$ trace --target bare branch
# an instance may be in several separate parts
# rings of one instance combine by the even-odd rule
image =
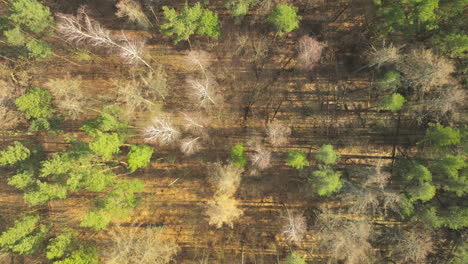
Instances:
[[[244,169],[235,167],[233,164],[224,165],[224,166],[219,163],[215,163],[208,166],[209,174],[209,180],[216,190],[217,195],[225,194],[230,196],[234,195],[238,188],[240,184],[241,177]]]
[[[300,243],[303,239],[306,233],[307,229],[306,218],[301,214],[292,214],[288,211],[288,215],[286,219],[287,221],[286,225],[284,226],[282,230],[282,234],[285,236],[288,241],[296,243]]]
[[[130,63],[137,61],[139,61],[143,63],[152,70],[154,70],[140,55],[144,46],[144,42],[138,41],[129,41],[122,31],[122,44],[112,38],[110,34],[110,31],[101,26],[99,22],[89,17],[85,6],[81,6],[77,11],[77,16],[62,14],[58,13],[57,17],[59,21],[57,29],[69,42],[80,43],[84,42],[96,47],[104,47],[111,48],[113,47],[119,49],[119,55]]]
[[[213,59],[211,54],[205,51],[201,50],[192,50],[184,57],[185,61],[189,64],[192,69],[198,69],[205,73],[208,67],[210,66]]]
[[[238,201],[230,196],[231,195],[223,194],[221,195],[216,195],[213,200],[209,201],[207,209],[206,214],[209,218],[209,224],[214,225],[218,228],[221,228],[225,224],[233,228],[233,222],[239,218],[243,214],[242,210],[238,208]]]
[[[268,138],[270,142],[273,146],[278,146],[286,144],[289,140],[289,136],[291,135],[291,130],[288,126],[283,123],[279,121],[275,121],[271,123],[270,123],[267,128],[267,132]]]
[[[120,0],[116,5],[117,10],[118,10],[116,14],[117,17],[127,17],[129,21],[136,23],[142,27],[144,28],[148,28],[152,25],[150,21],[143,11],[142,8],[141,4],[137,1],[131,0]]]
[[[180,132],[176,129],[174,127],[171,122],[170,118],[167,116],[160,116],[152,120],[152,123],[143,130],[143,134],[146,141],[151,142],[157,143],[161,145],[167,145],[175,142],[180,136]]]
[[[199,142],[200,137],[196,137],[198,138],[187,138],[182,140],[181,143],[180,149],[184,154],[188,156],[193,154],[199,151],[201,147],[200,140]]]
[[[138,225],[133,225],[127,228],[118,227],[113,231],[110,232],[112,246],[105,251],[105,263],[110,264],[120,264],[124,263],[133,264],[167,264],[174,260],[175,256],[180,249],[174,241],[165,237],[166,229],[162,227],[142,227]]]
[[[325,45],[319,42],[315,38],[308,36],[302,36],[299,41],[299,47],[298,51],[299,51],[297,66],[300,69],[304,71],[312,71],[321,58],[322,51]]]
[[[208,76],[204,79],[196,79],[189,77],[186,81],[188,85],[189,89],[189,94],[193,99],[200,107],[207,108],[210,106],[215,105],[222,103],[222,97],[217,91],[217,83],[212,77]]]
[[[255,148],[254,152],[250,155],[250,159],[253,166],[254,166],[260,170],[268,169],[271,165],[271,151],[268,150],[264,148],[264,146],[259,143],[255,144]]]

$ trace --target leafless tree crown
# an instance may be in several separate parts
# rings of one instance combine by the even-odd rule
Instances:
[[[240,184],[241,178],[244,169],[235,167],[234,165],[230,163],[226,165],[222,165],[221,163],[215,163],[208,166],[209,173],[209,179],[211,183],[216,189],[216,194],[225,194],[231,196],[233,196],[237,190]]]
[[[174,260],[175,256],[180,249],[178,245],[172,240],[165,237],[166,228],[158,227],[143,227],[134,225],[127,228],[118,227],[110,233],[112,243],[111,247],[106,251],[104,253],[107,264],[166,264]]]
[[[205,108],[209,108],[211,106],[215,106],[221,104],[223,100],[222,95],[218,91],[218,85],[214,78],[208,75],[207,74],[206,78],[201,79],[197,79],[190,77],[185,80],[187,84],[189,89],[189,94],[193,99],[194,102],[201,107]]]
[[[55,98],[54,103],[58,108],[62,110],[66,113],[66,117],[70,119],[78,119],[84,111],[84,109],[89,101],[84,95],[81,89],[81,84],[82,82],[80,77],[73,77],[72,78],[70,74],[66,74],[63,78],[59,79],[49,79],[45,85],[50,91]]]
[[[180,149],[182,153],[183,153],[188,156],[194,154],[200,150],[201,146],[200,141],[200,137],[195,137],[197,138],[186,138],[181,141]]]
[[[304,36],[300,38],[298,52],[299,52],[297,66],[300,69],[304,71],[312,71],[319,61],[320,60],[324,45],[316,40],[315,38],[308,36]]]
[[[368,55],[369,66],[375,66],[379,68],[380,67],[384,65],[394,63],[398,61],[400,57],[399,50],[400,49],[396,47],[391,44],[378,49],[374,47],[373,46],[371,51]]]
[[[78,43],[87,43],[96,47],[118,48],[119,52],[119,55],[130,63],[138,61],[141,62],[151,69],[154,70],[140,55],[144,47],[144,41],[130,41],[122,31],[121,35],[121,39],[117,40],[111,37],[110,31],[101,26],[99,22],[89,17],[86,7],[82,6],[77,11],[77,16],[62,14],[58,14],[57,17],[59,21],[57,29],[69,42]]]
[[[410,230],[410,231],[397,232],[393,239],[391,249],[393,249],[393,256],[399,260],[405,263],[411,262],[414,263],[423,263],[431,252],[433,252],[433,241],[431,235],[420,230]]]
[[[173,125],[169,116],[161,116],[153,119],[151,124],[144,128],[143,133],[146,141],[160,144],[161,145],[168,145],[173,143],[180,137],[180,133]]]
[[[185,60],[192,70],[193,69],[197,69],[203,71],[201,72],[206,72],[213,60],[213,58],[211,54],[205,51],[201,50],[192,50],[185,56]]]
[[[294,214],[288,211],[288,214],[286,218],[286,225],[282,228],[282,233],[288,241],[296,243],[300,243],[303,239],[305,235],[307,230],[307,226],[306,219],[302,214]]]
[[[273,146],[278,146],[286,144],[289,140],[289,136],[291,135],[291,128],[290,128],[285,124],[279,121],[274,121],[268,125],[267,130],[268,139]]]
[[[351,221],[340,216],[328,213],[323,213],[318,216],[316,227],[316,235],[319,240],[319,247],[330,254],[330,257],[333,262],[344,261],[344,263],[351,264],[370,263],[370,259],[372,258],[373,250],[370,240],[374,237],[374,233],[372,227],[368,222],[362,221]]]
[[[255,146],[254,151],[251,155],[250,153],[250,158],[252,165],[256,167],[257,169],[262,170],[269,168],[271,165],[271,151],[267,150],[262,144],[258,143]]]
[[[215,195],[214,199],[208,202],[208,206],[205,214],[209,217],[209,224],[214,225],[218,228],[221,228],[225,224],[233,228],[234,221],[236,221],[241,215],[242,217],[243,212],[238,206],[238,201],[234,198],[230,196],[225,194]]]
[[[136,23],[142,27],[147,28],[151,26],[151,22],[150,21],[143,11],[142,8],[141,4],[137,1],[133,0],[120,0],[116,5],[117,10],[118,10],[116,14],[117,17],[127,17],[129,21]]]

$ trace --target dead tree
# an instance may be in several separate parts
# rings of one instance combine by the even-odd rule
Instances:
[[[284,145],[289,142],[289,137],[291,134],[291,128],[279,121],[274,121],[267,126],[267,131],[268,138],[270,142],[273,146],[277,146]]]
[[[193,154],[199,151],[201,147],[200,141],[200,137],[196,137],[198,138],[186,138],[181,141],[180,149],[182,153],[183,153],[188,156]]]
[[[104,250],[105,263],[110,264],[120,264],[124,263],[133,264],[167,264],[174,260],[175,256],[180,249],[178,245],[172,239],[168,239],[165,235],[166,229],[162,227],[142,227],[138,225],[133,225],[128,228],[123,228],[119,226],[114,230],[110,232],[111,241],[112,243],[110,247]]]
[[[211,106],[215,106],[221,104],[223,100],[222,95],[217,92],[218,85],[216,81],[215,81],[213,77],[207,75],[205,79],[197,79],[189,77],[190,78],[185,79],[189,89],[189,96],[192,97],[194,102],[199,106],[203,108],[208,108]]]
[[[309,36],[304,36],[299,39],[299,44],[298,53],[299,51],[298,59],[296,67],[301,70],[309,72],[313,70],[316,65],[319,62],[324,46],[325,45],[319,42],[314,38]]]
[[[120,0],[116,5],[117,10],[116,15],[118,17],[127,17],[129,21],[136,23],[142,27],[145,28],[152,26],[151,22],[150,21],[143,11],[142,8],[141,4],[137,1],[133,0]]]
[[[306,218],[301,214],[292,214],[288,209],[287,211],[286,224],[283,228],[281,233],[283,234],[288,241],[295,243],[300,243],[303,239],[306,233],[307,229]]]
[[[145,128],[144,127],[143,134],[146,142],[157,143],[161,145],[168,145],[173,143],[180,137],[180,133],[172,124],[171,119],[167,116],[161,116],[153,119],[151,124]]]
[[[129,63],[133,63],[137,61],[141,62],[149,68],[154,71],[150,64],[145,60],[141,56],[145,44],[144,41],[130,41],[122,31],[121,35],[121,39],[117,40],[111,37],[110,31],[102,27],[99,22],[93,19],[88,16],[86,7],[82,6],[77,11],[77,16],[62,14],[58,14],[57,16],[59,23],[57,28],[60,33],[65,37],[67,41],[75,43],[87,43],[95,47],[110,48],[117,48],[119,51],[119,56],[125,59]]]

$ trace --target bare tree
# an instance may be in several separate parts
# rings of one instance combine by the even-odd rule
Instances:
[[[367,173],[367,178],[363,185],[367,187],[368,186],[376,186],[381,189],[384,189],[387,184],[389,179],[392,175],[388,172],[383,171],[382,167],[380,163],[378,163],[375,167],[371,168],[368,174]]]
[[[143,133],[145,140],[149,142],[157,143],[161,145],[167,145],[173,143],[180,137],[180,133],[172,124],[171,120],[169,116],[163,115],[153,119],[151,124],[143,129]]]
[[[201,50],[191,50],[185,57],[184,59],[190,67],[192,69],[197,69],[203,72],[204,73],[206,73],[208,68],[211,64],[213,60],[213,56],[209,53],[205,51]]]
[[[160,104],[156,103],[155,100],[151,100],[157,97],[153,91],[146,86],[145,86],[143,82],[134,78],[131,79],[125,82],[124,80],[114,81],[114,84],[117,88],[116,92],[117,94],[117,101],[125,106],[124,108],[131,117],[136,111],[142,111],[157,112],[160,108]]]
[[[121,36],[123,37],[119,40],[116,40],[111,36],[110,31],[102,27],[99,22],[89,17],[87,13],[86,7],[82,6],[77,11],[77,16],[62,14],[58,14],[59,23],[57,29],[70,42],[78,43],[85,42],[96,47],[117,48],[119,51],[119,55],[130,63],[137,61],[140,61],[152,70],[155,70],[140,55],[144,47],[144,41],[130,41],[122,31]]]
[[[400,261],[407,263],[411,261],[415,263],[421,263],[425,262],[426,257],[433,251],[433,243],[431,235],[421,230],[411,230],[409,231],[403,231],[397,232],[391,240],[392,241],[391,246],[392,252],[393,257]]]
[[[396,47],[391,44],[387,46],[384,45],[382,48],[378,49],[372,46],[372,48],[368,55],[368,58],[369,64],[365,65],[370,67],[375,66],[379,68],[384,65],[394,63],[398,61],[400,57],[399,50],[400,49]]]
[[[183,125],[184,129],[188,132],[196,135],[201,137],[205,137],[207,134],[207,127],[209,124],[210,120],[205,116],[199,115],[201,114],[186,113],[182,113],[184,122]]]
[[[153,71],[148,72],[146,75],[142,75],[141,74],[140,79],[143,85],[147,90],[149,95],[155,97],[157,96],[164,100],[168,94],[167,75],[162,65],[158,65],[158,67]]]
[[[438,56],[432,53],[432,50],[421,48],[413,50],[408,54],[405,55],[397,64],[397,69],[402,72],[407,80],[413,85],[420,89],[420,91],[425,92],[442,85],[453,83],[454,81],[451,75],[455,70],[455,67],[453,62],[446,58]]]
[[[218,105],[222,103],[223,99],[222,95],[217,91],[218,85],[216,81],[215,81],[213,77],[207,75],[205,79],[196,79],[189,77],[186,81],[189,88],[189,94],[193,99],[200,107],[207,108],[213,106]]]
[[[324,213],[320,214],[318,217],[316,225],[316,235],[319,240],[319,247],[330,254],[330,260],[335,262],[342,261],[348,264],[352,264],[369,263],[373,252],[372,244],[369,241],[373,238],[374,233],[370,224],[364,221],[352,221],[324,210]]]
[[[12,129],[16,127],[21,123],[25,122],[22,114],[18,111],[16,109],[14,102],[15,97],[19,96],[23,93],[22,89],[18,89],[11,83],[0,79],[0,129]]]
[[[223,194],[224,195],[233,196],[237,190],[240,184],[241,177],[244,170],[240,168],[235,167],[234,165],[230,163],[226,165],[221,165],[223,164],[219,163],[214,163],[208,166],[209,174],[209,179],[211,183],[216,189],[216,194],[219,195]]]
[[[250,153],[250,158],[252,165],[259,169],[259,170],[263,170],[269,168],[271,165],[271,151],[265,149],[263,145],[257,142],[255,146],[254,151],[251,155]]]
[[[45,87],[47,87],[55,98],[54,103],[57,107],[65,113],[67,118],[74,120],[80,118],[88,104],[90,100],[86,97],[82,91],[81,83],[82,85],[81,77],[72,77],[68,72],[63,78],[59,79],[51,79],[46,82]]]
[[[199,151],[201,147],[200,141],[200,137],[196,137],[198,138],[186,138],[181,141],[180,149],[182,153],[189,156]]]
[[[302,214],[293,214],[287,210],[286,225],[284,226],[282,230],[282,234],[285,236],[288,241],[296,243],[300,243],[303,239],[305,235],[307,230],[307,226],[306,219]]]
[[[268,138],[270,142],[273,146],[278,146],[286,144],[289,140],[289,136],[291,135],[291,130],[288,126],[283,123],[279,121],[274,121],[267,126],[267,131]]]
[[[321,58],[322,51],[325,45],[319,42],[315,38],[308,36],[304,36],[299,39],[299,44],[298,53],[299,51],[297,66],[300,70],[307,71],[312,71]]]
[[[142,8],[141,4],[137,1],[133,0],[120,0],[116,5],[117,10],[118,10],[116,14],[117,17],[127,17],[129,21],[136,23],[142,27],[147,28],[151,26],[151,22],[150,21],[143,11]]]
[[[220,228],[225,224],[233,228],[233,223],[243,214],[242,210],[238,208],[238,201],[230,195],[226,194],[214,195],[213,200],[208,201],[208,206],[205,214],[209,217],[209,224],[214,225],[218,228]]]
[[[400,198],[399,194],[387,189],[387,184],[390,177],[390,173],[384,171],[379,163],[374,167],[354,172],[358,176],[363,176],[366,178],[363,184],[357,186],[353,185],[349,185],[350,190],[341,195],[341,199],[346,203],[350,203],[351,205],[348,210],[350,213],[365,216],[373,217],[377,214],[386,214],[388,209],[394,210],[395,212],[399,212],[398,207],[398,203],[400,202]]]
[[[166,231],[164,227],[142,227],[137,225],[133,225],[125,229],[119,226],[114,230],[110,232],[112,246],[104,252],[105,258],[105,263],[110,264],[166,264],[174,260],[174,257],[180,249],[178,245],[172,239],[168,239],[165,235]]]

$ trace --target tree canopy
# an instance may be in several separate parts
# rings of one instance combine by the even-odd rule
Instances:
[[[193,7],[189,7],[186,2],[181,12],[179,13],[174,9],[169,8],[166,6],[163,7],[163,14],[166,21],[165,23],[161,25],[161,32],[169,36],[176,35],[174,42],[177,43],[183,40],[189,40],[190,36],[194,34],[202,35],[206,35],[211,37],[217,39],[220,33],[218,15],[207,9],[202,7],[200,2],[197,2]]]
[[[266,21],[274,26],[276,30],[280,35],[284,33],[288,33],[299,27],[299,23],[301,19],[297,14],[298,9],[292,5],[286,4],[280,4],[267,16]]]

